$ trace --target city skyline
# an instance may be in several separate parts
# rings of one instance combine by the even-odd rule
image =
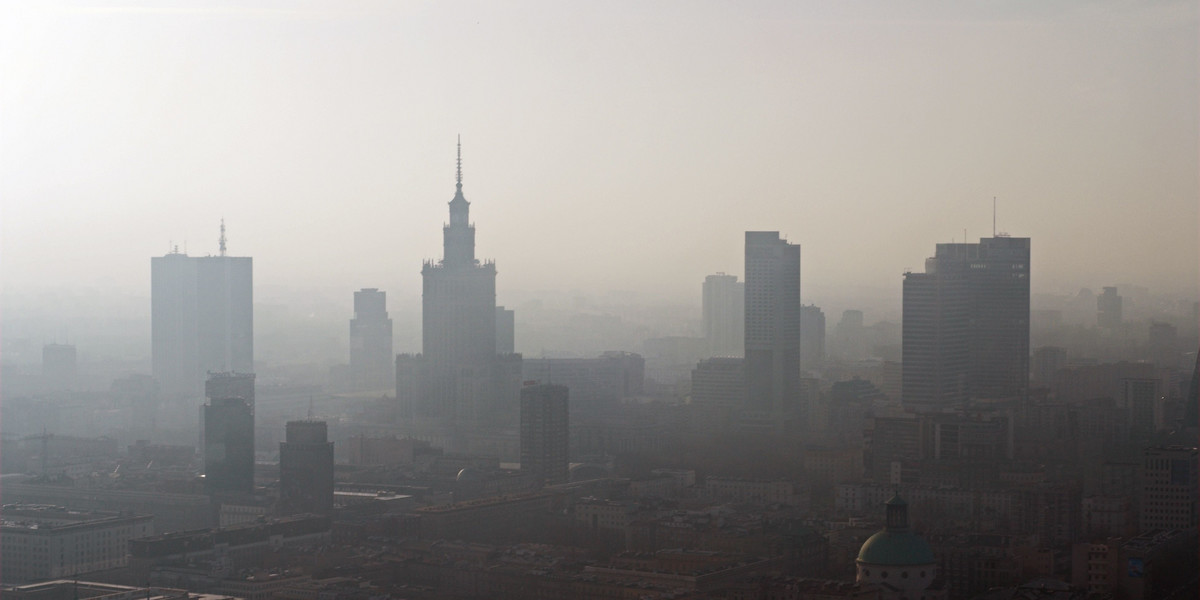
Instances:
[[[416,261],[436,255],[436,233],[420,225],[438,219],[454,134],[462,132],[472,162],[465,177],[486,202],[477,216],[490,224],[480,242],[506,270],[499,300],[516,290],[632,290],[650,297],[695,302],[697,282],[716,271],[739,275],[741,231],[776,230],[805,246],[806,290],[871,287],[899,296],[902,272],[917,267],[930,242],[970,241],[992,234],[992,197],[998,200],[998,230],[1038,239],[1040,271],[1031,283],[1035,294],[1128,282],[1171,293],[1196,293],[1196,8],[1190,4],[974,7],[940,4],[906,8],[867,3],[799,7],[769,4],[731,13],[720,7],[555,8],[532,15],[480,6],[464,11],[313,4],[292,10],[239,10],[201,3],[189,10],[52,4],[5,8],[4,68],[16,84],[4,91],[3,210],[2,275],[5,293],[75,284],[148,294],[139,257],[161,254],[172,242],[194,254],[216,253],[213,222],[225,216],[237,253],[258,259],[258,285],[277,286],[303,281],[327,288],[379,287],[402,299],[418,293]],[[384,253],[387,259],[363,263],[352,256]],[[311,40],[320,40],[324,55],[310,56]],[[447,48],[444,56],[425,57],[427,48]]]

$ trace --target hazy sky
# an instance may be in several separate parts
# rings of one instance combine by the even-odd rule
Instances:
[[[256,284],[345,287],[381,287],[401,296],[419,293],[421,260],[441,256],[441,228],[453,190],[455,135],[462,133],[466,192],[477,228],[478,255],[498,261],[500,301],[509,289],[617,289],[698,302],[702,277],[720,270],[741,275],[745,229],[779,230],[802,246],[805,289],[899,286],[904,268],[920,269],[936,243],[991,234],[993,196],[999,197],[999,230],[1033,238],[1033,290],[1058,292],[1123,282],[1194,294],[1200,265],[1198,246],[1198,9],[1195,0],[1176,2],[794,2],[149,2],[9,1],[0,12],[0,273],[6,290],[80,284],[149,293],[149,256],[164,254],[172,241],[194,254],[216,253],[219,218],[226,218],[231,254],[254,256]]]

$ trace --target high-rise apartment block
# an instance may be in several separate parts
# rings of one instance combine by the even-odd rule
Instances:
[[[279,504],[281,514],[310,513],[327,515],[332,513],[334,497],[334,444],[328,440],[327,425],[325,421],[304,420],[300,421],[289,421],[286,425],[286,441],[280,443],[280,457]]]
[[[737,281],[737,276],[720,273],[707,276],[702,287],[702,304],[704,331],[710,357],[741,357],[744,351],[744,331],[745,319],[744,300],[745,296],[744,283]]]
[[[979,243],[938,244],[934,256],[926,260],[925,273],[907,273],[904,285],[904,403],[913,405],[954,403],[958,397],[989,398],[1021,397],[1027,394],[1029,384],[1030,238],[999,237],[981,239]],[[959,391],[957,382],[961,374],[963,356],[966,360],[965,386]],[[959,354],[964,338],[966,352]]]
[[[548,483],[562,483],[568,481],[569,455],[569,391],[566,386],[549,384],[536,384],[522,388],[520,394],[520,462],[522,471],[527,471]]]
[[[353,384],[357,389],[370,390],[384,390],[394,386],[393,326],[386,309],[386,293],[375,288],[365,288],[354,293],[354,317],[350,322],[350,372]]]
[[[151,294],[152,364],[153,374],[167,398],[201,398],[207,372],[253,372],[252,258],[226,256],[223,223],[220,256],[191,257],[176,250],[164,256],[151,258]]]
[[[795,412],[800,404],[800,246],[783,240],[777,232],[748,231],[745,235],[745,343],[746,409],[777,415]]]
[[[254,416],[250,405],[242,398],[232,397],[228,398],[213,398],[203,408],[205,489],[209,493],[249,493],[253,491],[254,475]]]

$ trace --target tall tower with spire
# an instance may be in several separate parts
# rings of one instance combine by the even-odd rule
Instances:
[[[443,428],[449,437],[460,439],[467,434],[516,424],[516,412],[519,395],[519,361],[516,368],[516,382],[509,382],[513,356],[501,357],[496,353],[496,269],[493,261],[481,261],[475,257],[475,228],[469,217],[470,204],[463,194],[461,139],[458,144],[455,193],[449,204],[449,221],[443,227],[443,257],[436,261],[426,261],[423,266],[423,311],[422,354],[418,356],[400,355],[396,364],[397,394],[401,416],[409,423],[424,423]]]

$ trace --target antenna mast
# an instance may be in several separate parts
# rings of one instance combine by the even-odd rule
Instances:
[[[457,140],[457,159],[456,180],[457,186],[461,188],[462,184],[462,167],[461,144],[461,134],[459,134]]]
[[[226,240],[224,219],[222,218],[220,222],[219,252],[219,256],[224,257],[226,256]]]

